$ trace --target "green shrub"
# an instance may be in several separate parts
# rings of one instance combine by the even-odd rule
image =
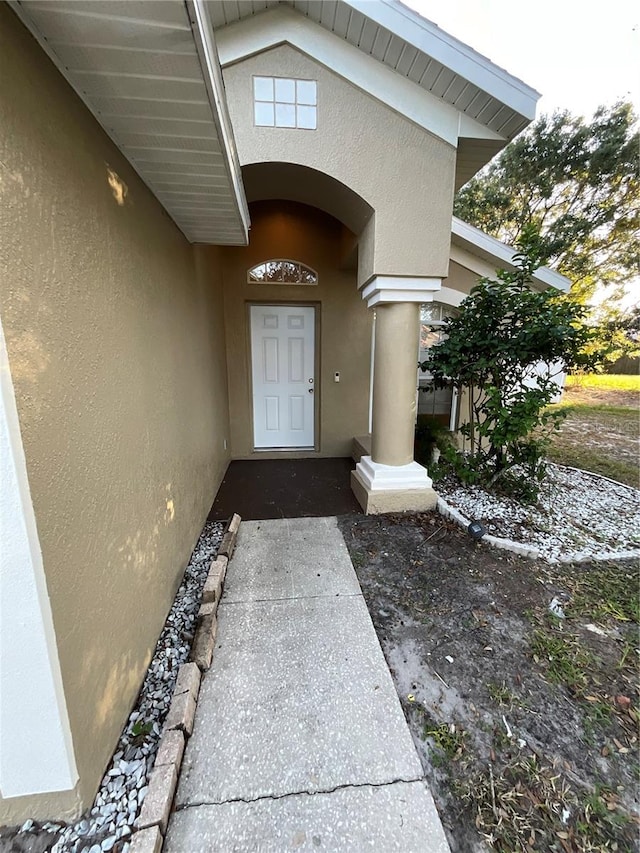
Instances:
[[[544,456],[552,434],[565,416],[562,410],[547,408],[559,389],[556,377],[549,372],[536,374],[533,369],[541,362],[560,365],[564,369],[589,366],[596,357],[585,354],[594,333],[583,321],[586,309],[552,288],[539,293],[531,288],[531,275],[539,265],[536,234],[529,230],[522,237],[513,272],[497,271],[496,280],[482,278],[461,305],[458,316],[445,320],[446,339],[430,350],[430,357],[419,366],[432,374],[434,387],[454,387],[459,393],[468,390],[469,409],[459,430],[465,441],[467,454],[447,452],[457,474],[465,482],[502,490],[524,500],[535,500],[545,473]]]

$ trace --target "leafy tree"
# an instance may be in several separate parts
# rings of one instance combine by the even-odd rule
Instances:
[[[619,310],[616,306],[604,305],[595,312],[595,332],[597,336],[589,349],[598,353],[601,360],[609,365],[624,356],[631,358],[640,356],[640,306],[636,305],[625,310]]]
[[[587,309],[552,289],[539,292],[531,289],[531,275],[539,265],[540,248],[535,228],[523,229],[514,272],[498,271],[495,281],[483,277],[461,304],[458,316],[445,321],[445,339],[431,349],[428,359],[420,367],[432,373],[434,387],[452,387],[467,392],[469,407],[460,431],[468,442],[470,454],[454,453],[450,458],[462,480],[506,488],[521,497],[534,500],[545,472],[543,458],[552,430],[558,426],[565,413],[547,408],[559,389],[556,375],[564,369],[589,367],[595,357],[584,354],[594,331],[582,322]],[[536,370],[541,361],[549,366],[548,370]]]
[[[458,193],[453,210],[457,216],[511,245],[516,245],[526,227],[533,227],[539,235],[540,261],[557,269],[573,281],[571,296],[581,302],[588,300],[599,286],[620,286],[639,273],[638,230],[640,226],[640,139],[632,106],[626,102],[610,107],[599,107],[590,123],[565,111],[541,117],[504,150],[492,163]]]

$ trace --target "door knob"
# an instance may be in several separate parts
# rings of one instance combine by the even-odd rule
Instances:
[[[313,388],[309,388],[308,391],[308,393],[312,394],[314,393]]]

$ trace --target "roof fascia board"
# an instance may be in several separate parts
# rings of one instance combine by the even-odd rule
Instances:
[[[513,259],[517,253],[513,248],[454,216],[452,222],[452,238],[457,244],[452,243],[450,259],[481,276],[493,276],[497,268],[514,269]],[[550,268],[542,266],[531,275],[535,284],[544,288],[551,287],[567,293],[572,285],[568,278]]]
[[[216,39],[219,57],[223,68],[285,43],[299,50],[375,98],[406,117],[422,128],[456,147],[460,125],[460,111],[422,89],[412,82],[304,16],[288,7],[277,7],[216,30]],[[492,139],[505,139],[475,121],[475,137]]]
[[[232,185],[243,227],[245,243],[248,243],[248,232],[250,221],[249,211],[241,175],[241,169],[226,98],[221,68],[212,25],[204,0],[186,0],[186,5],[210,103],[213,120],[216,126],[221,146],[224,152],[225,167]]]
[[[537,91],[450,35],[412,10],[393,0],[383,0],[373,3],[368,0],[341,0],[347,5],[367,17],[477,86],[490,95],[528,119],[533,120],[537,101],[540,96]]]

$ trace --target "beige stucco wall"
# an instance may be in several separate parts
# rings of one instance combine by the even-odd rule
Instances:
[[[361,284],[373,275],[445,276],[448,266],[456,152],[453,147],[425,131],[294,48],[283,45],[225,68],[224,77],[241,164],[284,161],[306,166],[327,173],[359,194],[375,211],[374,221],[364,238],[374,242],[361,253],[359,277]],[[252,75],[259,75],[315,79],[318,83],[318,129],[314,131],[254,127]]]
[[[442,283],[444,285],[468,295],[473,287],[478,283],[480,276],[471,270],[464,267],[458,263],[452,260],[450,261],[448,278]]]
[[[368,417],[372,314],[357,292],[355,271],[339,269],[342,229],[339,223],[317,210],[290,202],[261,202],[251,205],[252,224],[249,247],[243,248],[224,248],[223,253],[223,271],[232,456],[237,459],[252,456],[253,444],[249,314],[248,306],[251,302],[308,304],[317,306],[316,368],[316,405],[319,416],[316,425],[318,454],[322,456],[350,456],[352,437],[368,431]],[[252,266],[273,258],[288,258],[303,262],[318,272],[318,286],[247,285],[247,272]],[[336,370],[341,374],[340,383],[333,382]],[[255,457],[265,458],[265,451],[260,451]]]
[[[5,4],[0,4],[0,309],[6,334],[29,478],[45,569],[80,782],[80,803],[89,804],[135,697],[185,566],[227,464],[223,442],[229,435],[219,250],[193,250]],[[77,798],[73,795],[0,801],[0,823],[74,808]]]

